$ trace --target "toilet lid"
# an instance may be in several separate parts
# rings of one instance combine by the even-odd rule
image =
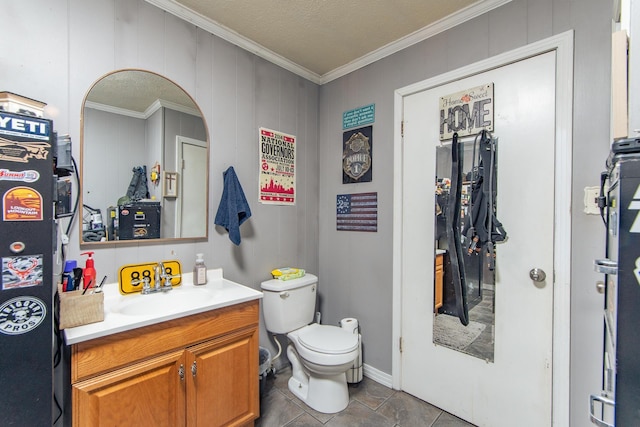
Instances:
[[[313,324],[309,326],[299,333],[298,338],[299,342],[305,347],[309,349],[320,353],[333,354],[347,353],[356,349],[358,345],[358,335],[335,326]]]

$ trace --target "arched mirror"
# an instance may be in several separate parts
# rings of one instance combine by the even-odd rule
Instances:
[[[112,72],[99,79],[88,91],[82,107],[80,172],[81,190],[79,205],[82,218],[81,246],[138,242],[156,242],[171,239],[205,239],[208,231],[208,170],[209,148],[207,127],[201,112],[194,100],[179,86],[161,75],[144,70],[126,69]]]

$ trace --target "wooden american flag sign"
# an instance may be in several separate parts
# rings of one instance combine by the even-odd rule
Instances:
[[[370,193],[348,194],[337,195],[336,205],[337,225],[337,230],[352,231],[356,231],[377,232],[377,192]]]

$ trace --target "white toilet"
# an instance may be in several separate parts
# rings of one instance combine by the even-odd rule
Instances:
[[[292,365],[292,376],[288,382],[289,391],[317,411],[325,413],[336,413],[346,408],[349,402],[349,397],[345,373],[350,369],[358,354],[358,335],[336,326],[313,324],[318,278],[311,273],[299,278],[285,281],[274,279],[262,283],[263,297],[263,308],[266,330],[274,334],[286,334],[290,341],[287,350],[287,356]]]

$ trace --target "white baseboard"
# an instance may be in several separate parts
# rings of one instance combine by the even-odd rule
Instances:
[[[387,387],[392,388],[392,376],[373,367],[364,363],[364,376],[377,382]]]

